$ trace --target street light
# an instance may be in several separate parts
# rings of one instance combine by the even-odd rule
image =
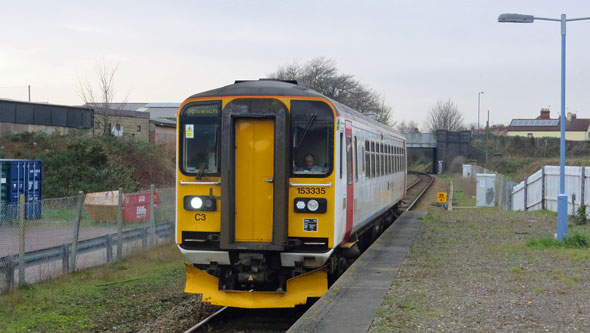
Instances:
[[[478,137],[480,134],[480,95],[484,93],[483,91],[479,92],[478,93],[478,123],[477,127],[478,131],[477,130]]]
[[[561,14],[561,19],[557,19],[537,17],[531,15],[513,14],[501,14],[498,18],[498,22],[517,23],[532,23],[536,20],[553,21],[561,22],[561,92],[560,143],[560,193],[558,197],[557,237],[560,242],[567,234],[568,222],[567,207],[568,209],[567,198],[567,194],[565,194],[565,183],[564,179],[565,171],[565,125],[566,121],[565,112],[565,57],[566,35],[566,22],[571,21],[590,20],[590,17],[567,19],[565,14]]]

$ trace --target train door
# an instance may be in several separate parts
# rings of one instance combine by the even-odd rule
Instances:
[[[345,123],[346,165],[346,223],[346,228],[347,232],[344,238],[346,240],[350,236],[350,232],[353,226],[354,193],[353,168],[352,128],[352,122],[347,120]]]
[[[272,242],[273,218],[274,138],[274,119],[250,119],[246,118],[235,120],[235,191],[237,195],[235,206],[235,242]]]
[[[288,203],[288,135],[287,108],[282,102],[272,99],[243,98],[231,101],[222,110],[221,161],[221,210],[220,249],[263,250],[278,251],[283,250],[287,239]]]

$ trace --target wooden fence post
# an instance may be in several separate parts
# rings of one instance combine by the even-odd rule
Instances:
[[[19,286],[25,286],[25,224],[24,220],[25,216],[25,199],[24,195],[20,195],[19,202]]]
[[[117,260],[121,260],[122,258],[122,249],[123,245],[122,232],[122,211],[123,193],[121,188],[119,188],[118,202],[117,217],[117,223],[118,227],[117,236]]]
[[[84,195],[83,191],[79,191],[79,196],[77,204],[77,209],[73,233],[72,247],[71,262],[70,267],[72,272],[76,271],[77,248],[78,242],[80,225],[81,219],[82,207],[84,199]]]

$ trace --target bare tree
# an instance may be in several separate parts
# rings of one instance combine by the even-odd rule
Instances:
[[[445,101],[441,100],[437,101],[436,105],[432,108],[426,120],[426,127],[429,131],[434,132],[437,130],[441,130],[456,131],[464,129],[463,118],[456,105],[449,99]]]
[[[97,62],[96,69],[97,83],[93,84],[87,78],[83,81],[79,79],[77,93],[84,102],[86,106],[90,107],[93,111],[94,115],[95,128],[101,129],[103,135],[111,135],[111,130],[109,125],[116,121],[117,113],[127,101],[127,96],[123,97],[120,102],[114,102],[116,93],[115,84],[115,78],[119,65],[118,61],[114,66],[109,64],[104,60]]]
[[[317,57],[302,65],[296,62],[282,66],[274,73],[269,74],[269,77],[286,80],[297,80],[304,83],[310,88],[352,108],[368,115],[374,115],[376,120],[387,125],[392,125],[390,118],[391,107],[385,104],[381,96],[358,81],[354,79],[353,75],[338,73],[334,60],[321,57]]]
[[[407,122],[403,119],[396,127],[397,130],[402,133],[420,133],[418,122],[411,120]]]

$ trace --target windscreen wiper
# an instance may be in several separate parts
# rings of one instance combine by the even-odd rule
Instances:
[[[317,117],[317,115],[316,113],[312,113],[311,116],[306,124],[306,125],[302,134],[298,140],[296,144],[296,149],[298,149],[301,144],[302,144],[303,140],[307,133],[309,129]]]
[[[208,162],[210,158],[211,154],[209,153],[207,153],[207,156],[201,167],[198,171],[196,177],[197,180],[200,180],[202,177],[205,169],[208,164]]]

